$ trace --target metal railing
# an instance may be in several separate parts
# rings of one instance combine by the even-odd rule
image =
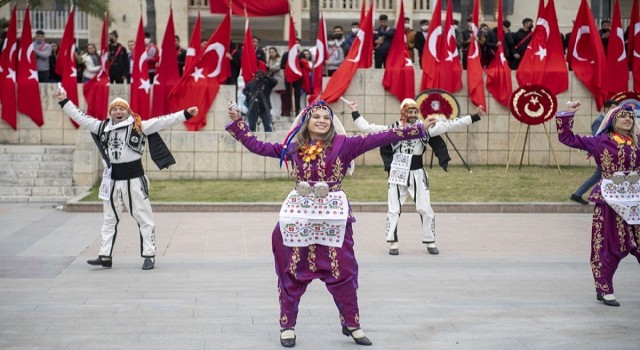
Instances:
[[[67,21],[69,15],[68,11],[32,11],[30,13],[30,18],[33,36],[38,29],[44,31],[47,38],[61,38],[63,34]],[[75,12],[75,33],[76,39],[85,39],[89,37],[89,27],[88,22],[89,18],[86,12]],[[22,28],[24,21],[25,10],[17,10],[17,23],[18,33],[21,33]]]
[[[354,11],[354,13],[359,13],[363,0],[319,0],[319,4],[320,10],[328,12],[335,12]],[[396,0],[374,0],[374,11],[389,11],[396,10]],[[430,10],[433,0],[412,0],[412,9],[416,12],[425,12]],[[209,0],[189,0],[189,8],[196,10],[200,10],[209,9]],[[309,11],[311,0],[302,0],[302,12]],[[370,3],[368,0],[367,5]]]

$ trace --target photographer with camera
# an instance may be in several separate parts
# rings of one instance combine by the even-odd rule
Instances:
[[[249,82],[243,90],[243,92],[247,99],[248,109],[248,114],[249,127],[252,132],[256,131],[257,119],[259,115],[263,123],[265,132],[273,132],[270,112],[271,108],[269,97],[273,88],[277,85],[277,80],[274,78],[267,75],[264,71],[259,70],[254,74],[254,79]]]

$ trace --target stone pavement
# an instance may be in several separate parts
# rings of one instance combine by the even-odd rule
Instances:
[[[156,212],[158,255],[155,270],[142,271],[137,226],[130,216],[123,217],[114,251],[114,268],[105,270],[87,265],[85,261],[97,254],[102,213],[64,213],[46,204],[0,204],[0,349],[280,349],[277,292],[269,239],[278,214],[274,212],[245,213],[233,212]],[[590,215],[582,213],[560,214],[510,213],[446,213],[437,215],[437,237],[441,255],[431,257],[420,243],[418,218],[416,213],[404,213],[398,229],[401,241],[400,256],[389,256],[382,232],[385,222],[384,213],[356,213],[355,236],[360,269],[359,301],[362,327],[378,349],[640,349],[640,285],[638,260],[630,256],[623,260],[616,275],[616,297],[622,304],[620,308],[608,307],[596,301],[589,263]],[[359,346],[341,334],[336,308],[321,281],[313,282],[301,302],[297,330],[297,349],[355,349]]]

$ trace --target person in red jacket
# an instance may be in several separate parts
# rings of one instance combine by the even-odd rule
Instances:
[[[144,38],[146,49],[147,61],[149,78],[151,83],[153,83],[156,70],[160,58],[159,55],[159,51],[155,43],[151,42],[151,33],[145,31],[145,40]]]

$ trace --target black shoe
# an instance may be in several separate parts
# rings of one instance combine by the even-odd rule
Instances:
[[[87,263],[91,265],[100,266],[108,268],[112,268],[112,259],[111,257],[99,256],[98,258],[90,260],[87,260]]]
[[[295,333],[293,338],[289,338],[283,339],[281,336],[280,341],[282,346],[285,347],[295,347],[296,338]],[[284,331],[289,330],[293,331],[295,329],[291,328],[286,328],[281,330],[281,335]]]
[[[439,251],[437,247],[427,247],[428,253],[434,255],[438,255],[439,253]]]
[[[598,301],[602,301],[605,305],[619,307],[620,305],[621,304],[614,299],[610,300],[605,299],[602,294],[597,293],[597,299]]]
[[[348,327],[344,326],[342,328],[342,333],[346,336],[351,336],[355,342],[359,345],[369,346],[373,343],[365,336],[359,338],[353,337],[353,333],[361,329],[359,328],[358,328],[351,330]]]
[[[145,270],[149,270],[154,268],[155,260],[155,258],[146,257],[142,266],[142,269]]]
[[[578,196],[574,194],[573,193],[570,197],[570,199],[580,204],[584,205],[588,205],[589,203],[589,202],[585,200],[580,196]]]
[[[392,255],[399,255],[399,250],[397,248],[393,248],[389,250],[389,254]]]

